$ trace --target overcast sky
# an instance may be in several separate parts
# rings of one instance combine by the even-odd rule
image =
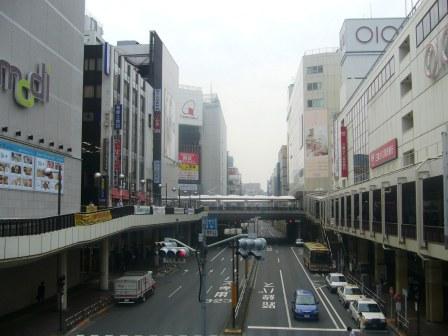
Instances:
[[[205,94],[212,90],[219,95],[227,124],[228,148],[242,174],[243,182],[260,182],[265,191],[266,182],[273,170],[280,146],[286,143],[286,121],[287,87],[294,77],[304,51],[318,48],[338,46],[340,26],[345,18],[392,17],[403,16],[405,12],[405,0],[240,0],[217,1],[213,0],[161,0],[157,1],[139,0],[86,0],[86,10],[104,26],[104,39],[113,44],[118,40],[136,40],[142,43],[148,43],[150,30],[156,30],[180,67],[180,83],[202,87]]]

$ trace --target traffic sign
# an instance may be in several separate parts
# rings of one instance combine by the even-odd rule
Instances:
[[[209,217],[203,217],[203,224],[205,235],[205,236],[210,237],[218,237],[218,222],[217,217],[213,217],[207,216]]]

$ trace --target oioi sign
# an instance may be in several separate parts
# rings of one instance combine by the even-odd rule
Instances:
[[[11,90],[15,101],[20,107],[31,108],[34,104],[36,100],[43,103],[49,101],[50,76],[46,71],[45,64],[38,65],[36,72],[30,72],[25,76],[23,76],[21,71],[16,66],[12,65],[6,61],[0,59],[0,86],[3,91]]]
[[[436,78],[439,74],[443,67],[448,64],[448,26],[446,26],[443,31],[440,35],[440,37],[431,42],[426,46],[424,56],[424,67],[426,76],[430,78]]]

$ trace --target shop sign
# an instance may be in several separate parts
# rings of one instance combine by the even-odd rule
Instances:
[[[359,43],[367,44],[373,41],[377,43],[381,41],[388,43],[392,42],[398,33],[398,29],[396,27],[389,25],[382,27],[376,27],[373,29],[367,26],[362,26],[357,29],[355,33],[356,38]]]
[[[153,109],[154,112],[161,112],[162,91],[161,89],[154,89]]]
[[[347,127],[343,126],[341,126],[341,177],[348,177],[348,153],[347,134]]]
[[[18,68],[4,60],[0,60],[0,87],[5,91],[12,90],[13,92],[14,101],[20,106],[26,108],[31,108],[34,104],[36,100],[44,103],[49,101],[50,76],[46,71],[45,64],[37,65],[37,72],[30,72],[24,77]]]
[[[122,128],[122,104],[115,104],[114,109],[114,129],[117,130],[121,130]]]
[[[161,183],[161,161],[159,160],[154,160],[153,165],[153,180],[155,184],[157,184]]]
[[[439,38],[428,44],[425,49],[424,58],[424,65],[425,75],[430,78],[436,78],[444,67],[448,64],[448,25],[443,31]]]
[[[398,155],[397,143],[397,139],[395,138],[385,144],[371,152],[370,155],[370,168],[373,169],[383,164],[392,160],[396,159]]]

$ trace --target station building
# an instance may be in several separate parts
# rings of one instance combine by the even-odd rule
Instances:
[[[318,196],[309,195],[305,204],[308,215],[322,225],[338,243],[343,241],[348,248],[338,261],[338,266],[354,272],[363,265],[371,284],[386,283],[392,293],[397,293],[408,299],[408,306],[413,308],[416,301],[418,309],[424,311],[427,321],[447,321],[448,283],[448,258],[447,241],[448,223],[446,219],[447,189],[447,155],[448,95],[448,53],[448,5],[446,0],[420,2],[404,20],[383,54],[373,65],[341,109],[334,122],[334,128],[339,132],[335,139],[335,159],[334,189],[327,194]],[[371,29],[368,38],[374,38],[379,30]]]

